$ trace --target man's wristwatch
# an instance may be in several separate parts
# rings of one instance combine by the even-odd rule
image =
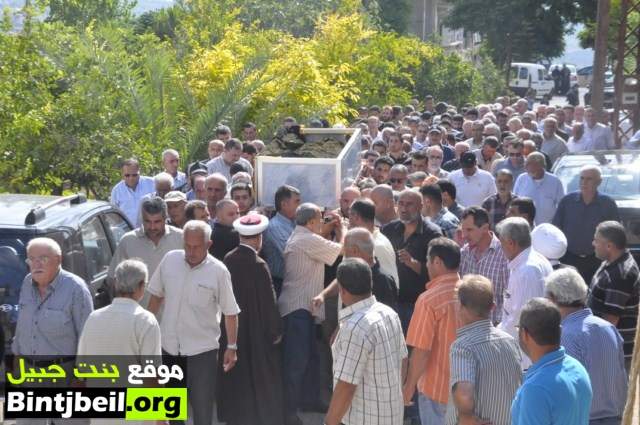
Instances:
[[[236,352],[238,348],[237,344],[233,343],[235,344],[227,344],[227,349],[236,350]]]

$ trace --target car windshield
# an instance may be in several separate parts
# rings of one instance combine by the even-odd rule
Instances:
[[[17,317],[15,309],[8,307],[18,305],[19,292],[22,282],[28,271],[25,261],[26,257],[26,241],[18,237],[13,237],[0,235],[0,303],[3,307],[0,312],[3,317],[0,317],[1,321],[6,323],[7,318],[13,323]]]
[[[635,155],[620,155],[617,157],[613,155],[600,156],[597,161],[595,157],[573,156],[573,158],[580,158],[580,160],[565,161],[556,169],[555,173],[561,181],[567,193],[579,190],[579,180],[580,170],[583,166],[588,164],[599,165],[602,171],[602,183],[599,188],[599,191],[610,196],[616,200],[625,200],[640,199],[640,165],[638,153]]]

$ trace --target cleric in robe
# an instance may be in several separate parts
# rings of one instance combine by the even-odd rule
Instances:
[[[253,213],[234,220],[233,226],[239,233],[240,245],[225,256],[224,261],[231,275],[233,290],[237,302],[240,308],[237,347],[238,360],[234,368],[224,373],[221,360],[218,366],[217,389],[217,410],[219,420],[232,425],[282,425],[283,419],[281,356],[279,345],[282,333],[282,324],[276,304],[270,273],[266,264],[257,254],[261,248],[263,231],[268,227],[268,217]],[[219,343],[224,347],[227,343],[224,329]]]

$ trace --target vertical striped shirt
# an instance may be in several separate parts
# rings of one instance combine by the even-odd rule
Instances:
[[[621,257],[610,263],[604,261],[596,272],[591,283],[591,289],[588,305],[596,315],[611,314],[619,317],[617,328],[624,341],[624,356],[630,359],[633,351],[638,313],[640,286],[640,272],[637,264],[629,252],[625,252]]]
[[[623,350],[623,340],[613,324],[593,315],[592,311],[588,308],[584,308],[567,315],[562,322],[562,328],[561,343],[567,354],[573,357],[581,363],[587,371],[592,384],[593,396],[590,414],[590,420],[621,417],[625,406],[627,391],[627,373],[625,369]]]
[[[511,403],[522,380],[522,374],[520,364],[521,357],[518,345],[514,338],[506,333],[495,328],[489,319],[472,323],[457,330],[457,338],[451,347],[450,356],[450,388],[452,392],[455,385],[461,382],[468,382],[474,385],[474,414],[483,420],[489,421],[494,425],[509,425],[511,421]],[[454,425],[458,423],[458,417],[456,407],[450,398],[447,408],[446,425]]]
[[[296,226],[288,241],[284,251],[285,270],[282,289],[278,302],[278,307],[282,318],[293,311],[301,309],[309,311],[320,321],[324,320],[324,308],[311,311],[311,300],[324,289],[324,266],[334,264],[342,249],[341,244],[330,241],[302,226]]]
[[[418,390],[432,400],[445,405],[449,397],[449,349],[456,337],[457,324],[457,302],[456,287],[460,280],[460,276],[455,272],[442,275],[430,281],[426,286],[427,290],[418,297],[407,335],[407,344],[413,347],[430,352],[425,371],[418,381]]]
[[[407,350],[399,317],[392,309],[380,303],[372,296],[342,309],[339,313],[339,328],[332,348],[333,356],[334,383],[339,380],[357,386],[350,408],[341,421],[346,425],[402,425],[403,421],[404,404],[402,394],[402,360],[407,357]]]
[[[460,273],[462,277],[468,274],[477,274],[485,277],[492,282],[493,287],[495,307],[492,313],[492,320],[494,324],[498,324],[502,320],[504,291],[507,285],[509,278],[508,260],[504,254],[499,239],[492,233],[492,239],[489,246],[483,253],[479,253],[477,248],[473,248],[466,244],[461,248],[461,256]]]

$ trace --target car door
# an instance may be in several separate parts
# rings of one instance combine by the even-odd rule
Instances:
[[[86,264],[86,273],[87,279],[94,302],[94,307],[99,308],[109,304],[110,300],[106,284],[107,273],[113,254],[111,243],[99,215],[94,215],[83,223],[80,228],[82,241],[83,251]]]
[[[123,215],[115,211],[109,211],[101,215],[105,229],[111,242],[112,252],[114,252],[124,234],[132,230],[132,228]]]

